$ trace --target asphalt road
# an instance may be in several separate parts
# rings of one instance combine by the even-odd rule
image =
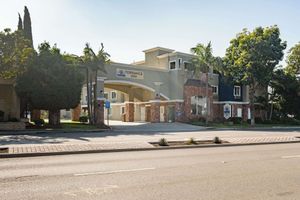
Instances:
[[[32,200],[53,199],[58,200],[71,199],[94,199],[125,200],[140,199],[144,200],[151,199],[175,199],[182,200],[186,199],[205,200],[217,199],[228,200],[281,199],[295,200],[300,199],[300,144],[279,144],[271,145],[190,149],[135,152],[111,153],[76,155],[40,157],[28,158],[0,159],[0,199],[7,200],[13,199]]]

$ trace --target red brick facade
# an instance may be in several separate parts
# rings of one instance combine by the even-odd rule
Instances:
[[[103,100],[98,100],[97,106],[98,106],[95,110],[95,117],[96,115],[95,120],[96,118],[95,124],[100,127],[104,125],[104,107],[105,101]]]
[[[128,122],[133,122],[134,120],[134,102],[128,102],[126,103],[125,104],[125,121]]]
[[[157,123],[160,122],[160,102],[158,101],[154,101],[156,102],[151,102],[151,106],[150,110],[151,114],[151,119],[149,120],[153,123]]]
[[[249,104],[241,104],[238,102],[236,103],[230,102],[229,105],[231,105],[231,117],[238,117],[238,109],[240,108],[242,112],[242,119],[243,121],[247,121],[248,117],[248,108],[250,107]],[[223,113],[224,111],[224,107],[225,103],[220,103],[222,104],[215,104],[213,105],[214,121],[216,121],[221,122],[226,120]]]
[[[206,90],[205,86],[199,86],[188,85],[184,86],[184,104],[183,102],[184,119],[185,121],[196,120],[201,118],[205,119],[205,114],[204,116],[192,114],[192,112],[191,97],[196,96],[200,96],[205,97],[206,95]],[[209,112],[209,120],[212,120],[212,113],[213,98],[212,89],[210,86],[208,89],[208,98],[210,111]]]

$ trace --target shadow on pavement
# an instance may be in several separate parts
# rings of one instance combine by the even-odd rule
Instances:
[[[0,135],[0,145],[26,144],[55,144],[64,143],[70,141],[86,142],[90,142],[97,138],[103,138],[117,136],[142,136],[167,135],[179,133],[184,132],[193,132],[198,131],[206,129],[205,128],[198,126],[180,123],[159,123],[155,124],[151,123],[119,123],[121,124],[113,123],[112,126],[112,130],[101,131],[97,132],[64,132],[57,130],[57,132],[53,131],[49,132],[43,132],[37,133],[35,132],[31,133],[27,131],[23,135],[21,131],[17,134],[8,134],[10,133]]]
[[[270,133],[278,133],[287,134],[292,132],[296,132],[300,134],[300,127],[282,128],[278,129],[274,128],[251,128],[242,130],[234,128],[232,129],[208,129],[204,128],[204,127],[181,123],[138,123],[136,122],[132,123],[128,123],[112,121],[112,130],[103,131],[95,132],[65,132],[57,130],[56,132],[43,132],[39,133],[33,132],[31,133],[27,131],[23,135],[22,132],[15,134],[8,133],[6,134],[0,133],[0,145],[29,144],[54,144],[65,143],[70,141],[75,142],[92,142],[98,139],[107,139],[108,142],[110,142],[110,137],[121,136],[132,136],[133,138],[136,136],[152,136],[159,135],[163,137],[166,135],[175,135],[181,133],[186,133],[199,132],[199,134],[209,131],[213,133],[221,131],[225,132],[236,131],[240,131],[242,136],[246,132],[263,132],[267,134]]]

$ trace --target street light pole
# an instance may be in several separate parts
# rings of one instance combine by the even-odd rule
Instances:
[[[209,104],[208,89],[208,81],[209,83],[208,76],[208,70],[206,73],[206,117],[205,124],[208,125],[208,118]]]

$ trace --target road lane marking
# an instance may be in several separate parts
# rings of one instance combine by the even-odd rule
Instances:
[[[284,159],[295,158],[300,158],[300,155],[291,155],[289,156],[283,156],[280,158]]]
[[[145,168],[129,169],[114,170],[112,171],[104,171],[94,172],[82,173],[74,174],[74,176],[80,176],[95,175],[100,175],[111,174],[116,173],[129,172],[144,171],[150,170],[154,170],[156,168],[150,167],[152,168]]]
[[[100,195],[106,193],[111,192],[115,189],[119,188],[119,186],[117,185],[104,185],[103,187],[91,188],[78,188],[77,190],[67,191],[62,194],[70,196],[75,197],[87,194],[87,195],[91,196]]]

